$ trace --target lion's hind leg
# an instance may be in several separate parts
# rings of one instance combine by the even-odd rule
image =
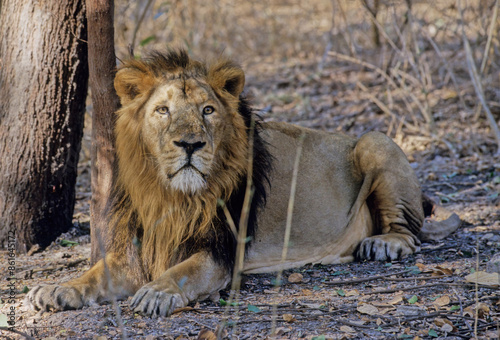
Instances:
[[[419,250],[420,241],[416,238],[422,226],[424,218],[422,206],[420,185],[415,174],[402,150],[389,138],[381,133],[371,132],[361,137],[354,150],[354,164],[356,169],[362,177],[363,182],[358,200],[366,201],[370,209],[374,225],[374,235],[364,239],[357,248],[356,257],[361,260],[395,260]]]

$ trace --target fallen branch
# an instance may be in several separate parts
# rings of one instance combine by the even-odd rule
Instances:
[[[36,340],[36,339],[23,332],[13,329],[6,327],[0,327],[1,332],[2,331],[11,332],[22,336],[27,340]]]
[[[371,281],[379,279],[387,278],[387,277],[395,275],[401,275],[412,271],[410,269],[402,271],[388,274],[379,275],[363,278],[354,279],[348,280],[339,280],[323,282],[324,284],[333,285],[339,284],[343,285],[348,284],[359,283]]]
[[[363,293],[365,295],[382,294],[397,293],[395,292],[414,290],[422,289],[427,288],[439,286],[451,286],[449,287],[455,286],[459,287],[470,286],[475,286],[475,283],[462,283],[442,282],[438,282],[434,283],[426,284],[418,286],[402,287],[401,287],[393,289],[381,290]],[[480,288],[486,288],[496,290],[499,288],[497,288],[484,285],[479,285]]]

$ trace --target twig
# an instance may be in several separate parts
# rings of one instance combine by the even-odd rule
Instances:
[[[387,277],[395,275],[400,275],[405,274],[411,272],[411,269],[407,270],[406,270],[398,272],[379,275],[363,278],[354,279],[348,280],[338,280],[332,281],[324,282],[322,283],[330,285],[343,284],[341,285],[348,284],[359,283],[371,281],[379,279],[387,278]]]
[[[22,336],[25,337],[26,340],[36,340],[36,339],[23,332],[13,329],[6,327],[0,327],[0,330],[3,331],[11,332]]]
[[[479,290],[478,286],[479,284],[477,278],[475,281],[475,297],[476,305],[475,303],[474,329],[474,333],[476,340],[477,338],[479,310]],[[479,272],[479,238],[476,233],[476,269],[476,273]]]
[[[344,10],[342,6],[342,2],[334,0],[332,0],[332,5],[337,4],[339,8],[341,14],[344,21],[345,22],[348,35],[348,43],[351,55],[354,57],[356,56],[356,50],[354,42],[354,39],[352,35],[351,27],[348,23],[346,15]]]
[[[384,325],[384,327],[389,327],[395,325],[400,325],[401,323],[402,322],[406,322],[405,323],[410,321],[419,320],[436,317],[445,315],[449,314],[443,311],[438,311],[436,312],[409,317],[405,318],[397,318],[400,320],[390,322]],[[392,318],[387,318],[393,320],[395,320]],[[381,317],[383,316],[378,316]]]
[[[458,0],[458,9],[459,7],[462,23],[461,27],[462,29],[462,38],[465,49],[466,57],[467,64],[469,73],[476,93],[482,105],[485,112],[491,128],[497,141],[497,149],[496,156],[500,156],[500,130],[494,117],[490,110],[488,105],[485,99],[484,92],[482,87],[481,80],[476,68],[472,54],[470,45],[465,33],[464,25],[464,21],[461,4],[460,0]]]
[[[461,299],[458,293],[455,288],[452,288],[452,289],[456,296],[458,300],[460,309],[460,315],[462,318],[464,317],[463,304]],[[464,318],[464,322],[470,331],[472,331],[472,329],[469,323]]]
[[[292,221],[296,190],[298,173],[300,160],[302,153],[303,144],[306,136],[305,132],[300,135],[298,140],[298,144],[296,154],[293,171],[292,178],[289,200],[287,210],[287,216],[285,232],[281,260],[281,267],[278,273],[276,280],[276,286],[281,284],[284,262],[285,263],[288,251],[291,232]],[[274,314],[277,310],[277,305],[275,304],[273,308],[273,316],[273,320],[271,334],[275,332],[277,314],[278,313]]]
[[[499,0],[496,0],[494,7],[494,11],[492,17],[489,30],[488,37],[480,69],[480,75],[484,74],[484,72],[487,60],[489,56],[489,54],[492,38],[495,31],[495,27],[497,23],[498,10],[499,4]]]
[[[124,326],[123,320],[121,316],[121,309],[118,303],[117,296],[112,280],[111,273],[106,261],[106,251],[105,246],[100,234],[98,234],[98,244],[100,248],[101,253],[103,256],[102,258],[104,267],[104,271],[106,276],[106,280],[108,281],[108,289],[111,294],[111,302],[116,314],[116,318],[118,325],[118,327],[121,331],[121,336],[122,340],[128,340],[127,332]]]
[[[345,320],[341,318],[337,318],[336,321],[345,325],[359,328],[368,329],[372,329],[375,327],[372,325],[362,325],[352,322],[348,320]]]
[[[414,100],[418,105],[419,103],[417,98],[413,95],[411,91],[398,85],[385,71],[378,67],[374,65],[359,59],[355,58],[339,53],[332,51],[331,50],[328,54],[339,59],[360,65],[374,71],[385,79],[388,83],[390,85],[396,90],[400,90],[406,94]],[[413,114],[413,110],[409,102],[406,100],[405,95],[401,98],[409,112]],[[405,123],[406,127],[412,129],[410,130],[419,131],[418,127],[413,127]]]
[[[382,294],[396,293],[394,292],[404,291],[415,290],[438,286],[442,285],[446,285],[449,283],[429,283],[431,284],[418,285],[420,286],[401,287],[392,289],[380,290],[369,292],[362,293],[365,295]]]
[[[461,104],[464,109],[466,108],[465,102],[458,85],[455,74],[454,74],[453,70],[448,61],[443,55],[440,50],[438,46],[430,36],[424,29],[420,28],[421,31],[423,35],[429,42],[436,52],[438,56],[443,62],[449,74],[456,91]]]
[[[87,258],[82,258],[84,259],[79,259],[68,263],[64,263],[58,266],[53,266],[44,268],[28,269],[25,270],[19,273],[20,274],[27,272],[29,272],[31,278],[32,274],[39,272],[52,271],[54,271],[61,270],[65,268],[71,268],[76,266],[79,264],[88,260]]]
[[[385,278],[382,280],[387,281],[399,281],[403,282],[406,281],[410,281],[429,280],[442,279],[448,277],[445,275],[441,275],[439,276],[429,276],[431,277],[423,276],[415,277],[395,278]]]
[[[396,292],[422,289],[432,287],[441,286],[458,287],[471,286],[475,286],[475,284],[466,282],[462,283],[446,282],[437,282],[435,283],[431,283],[418,286],[402,287],[391,289],[368,292],[363,293],[364,295],[383,294],[395,293]],[[481,287],[479,288],[496,290],[499,288],[490,286],[482,285],[478,285]]]
[[[452,201],[456,202],[457,200],[457,199],[449,195],[442,193],[438,191],[436,191],[435,194],[441,197],[444,197]]]
[[[148,0],[148,1],[134,29],[132,40],[132,43],[130,44],[132,51],[135,47],[135,43],[138,31],[145,17],[145,15],[151,4],[154,0]]]
[[[239,292],[241,284],[241,274],[243,269],[248,223],[249,216],[253,194],[252,182],[253,176],[253,159],[254,147],[255,125],[255,120],[252,115],[250,125],[248,149],[248,161],[246,190],[239,223],[239,228],[237,238],[236,254],[231,286],[231,291],[228,302],[225,309],[224,317],[221,322],[217,336],[219,339],[222,335],[222,332],[225,326],[230,305],[239,298]],[[237,304],[236,316],[239,312],[239,305]]]
[[[358,81],[356,84],[359,88],[367,94],[371,101],[377,105],[381,110],[394,119],[397,119],[396,115],[383,103],[379,100],[373,95],[371,93],[362,83]]]

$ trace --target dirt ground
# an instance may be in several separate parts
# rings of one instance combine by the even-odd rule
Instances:
[[[313,20],[293,26],[308,32],[287,30],[290,17],[275,15],[272,23],[282,35],[288,34],[280,49],[291,48],[286,57],[274,58],[273,51],[261,50],[263,57],[247,56],[240,59],[247,75],[246,93],[264,121],[285,121],[321,130],[342,132],[355,137],[372,130],[382,131],[395,140],[406,153],[421,182],[423,192],[447,209],[459,215],[462,223],[456,232],[442,240],[424,243],[420,252],[396,262],[369,262],[324,266],[308,266],[285,272],[281,287],[276,288],[276,274],[245,276],[236,304],[228,304],[228,290],[222,292],[219,302],[202,302],[181,310],[170,317],[154,319],[138,315],[129,309],[127,300],[111,305],[93,306],[77,311],[35,313],[27,309],[23,301],[27,289],[41,283],[59,283],[78,276],[89,268],[90,245],[89,226],[90,183],[89,128],[87,123],[79,169],[75,227],[43,251],[16,257],[16,304],[0,303],[0,314],[7,314],[12,306],[17,314],[15,330],[37,339],[214,339],[218,336],[227,339],[500,339],[500,306],[498,278],[484,273],[498,270],[494,256],[500,252],[500,158],[491,126],[480,107],[476,90],[471,80],[455,9],[450,15],[454,2],[442,10],[449,15],[432,19],[419,19],[417,33],[438,31],[432,39],[420,35],[417,44],[405,43],[404,36],[387,27],[393,44],[383,39],[382,47],[363,45],[370,33],[363,34],[363,24],[352,31],[336,25],[354,17],[345,7],[344,19],[320,24],[326,34],[330,32],[336,45],[323,40],[321,51],[295,41],[300,35],[312,43],[317,39]],[[482,75],[485,99],[496,122],[500,121],[500,44],[497,37],[492,40],[492,51]],[[469,16],[478,15],[467,27],[479,66],[489,33],[487,23],[492,11],[470,8]],[[240,21],[236,36],[259,31],[255,19],[251,31]],[[251,49],[258,45],[257,36],[240,43]],[[0,329],[0,337],[18,339],[21,335]],[[134,2],[128,1],[126,7],[116,9],[120,16],[126,16]],[[178,8],[180,21],[196,18]],[[249,8],[269,21],[272,16],[258,8]],[[218,39],[230,43],[231,33],[228,28]],[[117,31],[123,33],[135,31],[117,22]],[[0,273],[7,273],[6,261],[0,261]],[[238,55],[238,50],[227,49],[229,55]],[[404,29],[402,14],[396,23]],[[2,297],[10,291],[2,284]],[[0,258],[7,258],[6,251],[0,251]],[[303,15],[298,6],[293,15]],[[320,6],[314,16],[326,10]],[[304,51],[296,54],[295,47]],[[173,28],[185,27],[178,23]]]

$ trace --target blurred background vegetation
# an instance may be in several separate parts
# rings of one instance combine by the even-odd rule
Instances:
[[[397,141],[410,156],[422,160],[443,156],[455,158],[495,155],[499,139],[498,124],[500,120],[500,50],[497,0],[448,0],[432,1],[402,0],[274,0],[266,1],[220,0],[150,0],[144,1],[116,0],[115,23],[117,58],[125,58],[129,53],[129,46],[134,46],[135,57],[139,57],[151,49],[185,47],[194,58],[209,60],[224,54],[242,64],[247,76],[247,93],[265,120],[283,120],[319,129],[343,131],[355,136],[375,129],[386,133]]]

